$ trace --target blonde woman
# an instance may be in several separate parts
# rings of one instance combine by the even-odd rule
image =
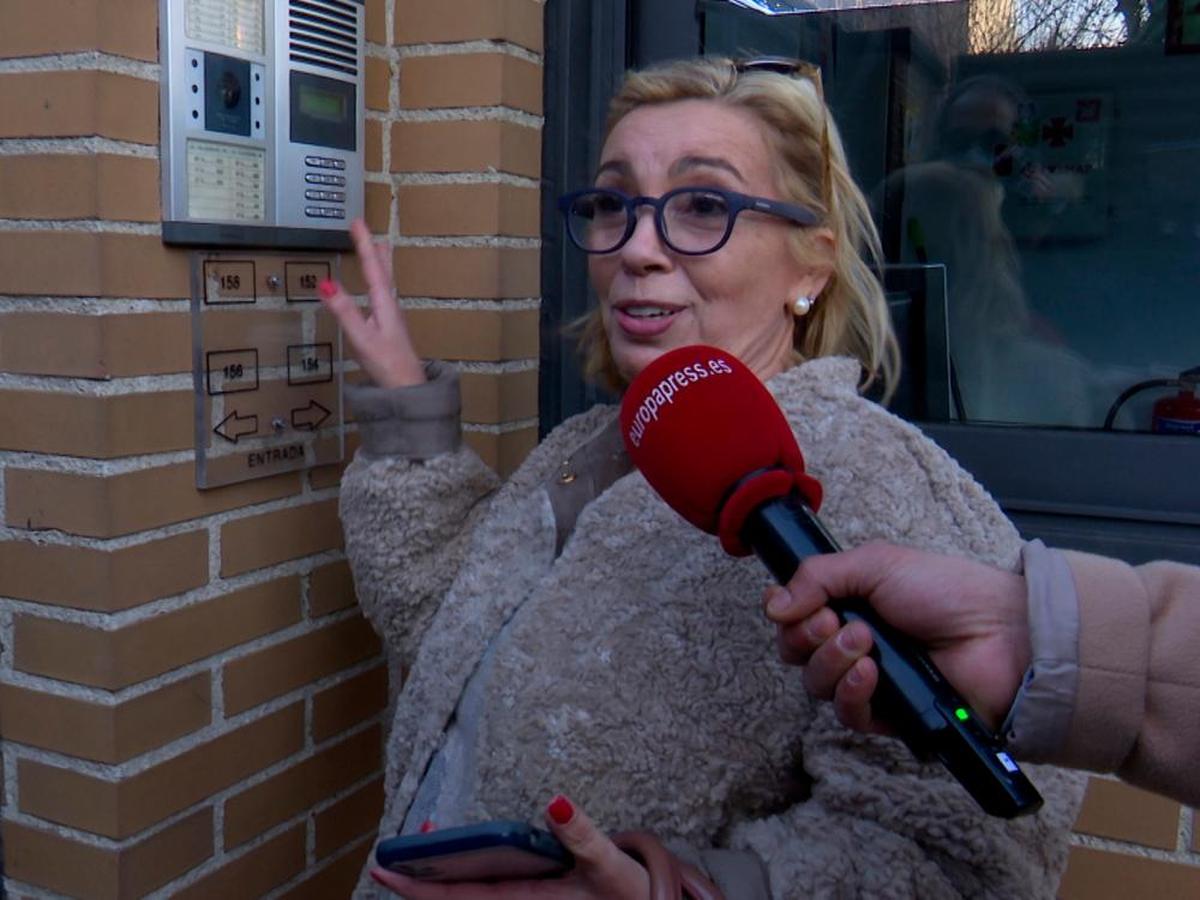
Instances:
[[[696,892],[707,877],[731,897],[1053,897],[1081,789],[1080,778],[1050,769],[1032,774],[1047,803],[1039,815],[1015,822],[989,820],[939,767],[919,764],[897,741],[853,734],[805,693],[800,672],[781,663],[759,600],[768,577],[756,560],[731,558],[662,503],[622,452],[613,407],[597,407],[558,426],[504,484],[459,440],[457,380],[451,368],[415,358],[383,261],[360,223],[354,230],[371,290],[369,318],[334,284],[324,293],[373,384],[351,393],[363,445],[343,481],[341,509],[359,600],[407,677],[396,699],[380,836],[500,818],[546,819],[577,857],[572,875],[550,881],[432,886],[374,869],[377,882],[410,898],[660,896],[687,860]],[[884,538],[1015,568],[1022,542],[993,500],[937,446],[859,394],[866,382],[896,378],[896,354],[882,293],[867,267],[878,242],[814,76],[802,65],[703,58],[630,75],[616,96],[594,184],[562,200],[568,236],[586,253],[599,302],[583,335],[589,372],[619,388],[668,349],[695,343],[715,344],[739,356],[774,392],[826,493],[822,516],[845,546]],[[650,830],[674,851],[623,853],[604,833],[620,829]]]

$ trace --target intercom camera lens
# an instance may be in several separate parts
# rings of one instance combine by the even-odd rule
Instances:
[[[222,101],[227,108],[232,108],[238,105],[241,95],[241,84],[237,77],[231,72],[226,72],[220,77],[219,90]]]

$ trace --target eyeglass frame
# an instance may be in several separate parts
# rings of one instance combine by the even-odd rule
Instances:
[[[736,75],[763,72],[793,77],[800,76],[812,83],[822,106],[826,106],[820,65],[803,60],[779,56],[763,56],[746,59],[732,59],[731,63]],[[827,109],[823,109],[821,145],[823,170],[821,187],[823,200],[828,204],[830,200],[831,184],[831,152]]]
[[[798,204],[750,195],[719,188],[692,185],[673,189],[656,198],[644,195],[630,196],[618,190],[607,188],[585,188],[562,195],[558,200],[558,207],[565,220],[565,230],[572,244],[584,252],[593,255],[604,255],[616,252],[626,245],[638,227],[638,207],[649,206],[655,210],[653,219],[657,236],[672,252],[686,256],[704,256],[718,251],[728,242],[740,213],[749,210],[775,216],[802,227],[811,227],[820,223],[821,217],[813,210]],[[691,251],[678,248],[668,236],[664,219],[666,205],[675,196],[691,192],[719,195],[727,205],[725,231],[719,241],[709,250]],[[571,228],[570,210],[572,205],[581,197],[593,194],[602,194],[618,199],[623,205],[626,215],[626,228],[620,239],[610,248],[602,250],[589,249],[582,244]]]

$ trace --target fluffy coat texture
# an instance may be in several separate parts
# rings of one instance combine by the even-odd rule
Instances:
[[[503,486],[472,452],[463,448],[420,463],[360,452],[342,481],[341,512],[360,603],[407,679],[397,698],[387,753],[386,806],[379,836],[395,835],[454,714],[464,687],[492,644],[477,745],[479,769],[470,820],[498,817],[538,820],[546,801],[560,790],[575,799],[604,829],[645,828],[695,847],[728,847],[756,853],[767,868],[773,897],[1053,897],[1066,859],[1066,840],[1083,789],[1081,776],[1049,768],[1030,772],[1048,802],[1038,815],[1011,822],[989,819],[939,766],[918,764],[897,740],[854,735],[804,692],[799,668],[782,665],[760,603],[768,577],[757,559],[733,559],[663,504],[636,471],[620,478],[583,509],[562,551],[555,556],[555,519],[546,489],[565,458],[612,421],[615,409],[598,406],[556,428]],[[882,538],[1015,568],[1022,544],[1014,528],[979,485],[922,433],[857,394],[857,362],[822,358],[793,368],[769,382],[826,493],[821,517],[844,546]]]

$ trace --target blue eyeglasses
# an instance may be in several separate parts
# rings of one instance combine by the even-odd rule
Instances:
[[[589,254],[605,254],[621,249],[636,229],[638,208],[644,205],[652,207],[657,235],[668,248],[681,255],[705,255],[720,249],[729,239],[738,215],[747,210],[775,216],[804,227],[811,227],[820,221],[818,214],[805,206],[714,188],[685,187],[672,190],[657,198],[645,196],[631,197],[617,190],[591,188],[569,193],[559,198],[558,205],[565,219],[568,235],[575,246]]]

